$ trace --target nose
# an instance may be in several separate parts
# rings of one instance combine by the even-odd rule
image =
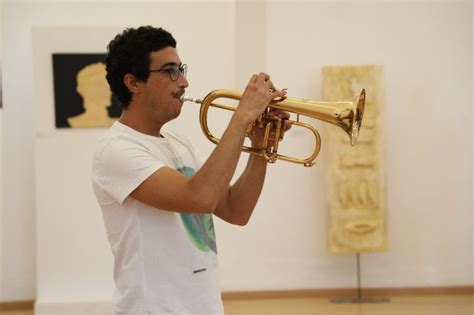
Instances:
[[[184,75],[180,74],[179,78],[178,79],[178,83],[181,88],[187,88],[189,85],[189,83]]]

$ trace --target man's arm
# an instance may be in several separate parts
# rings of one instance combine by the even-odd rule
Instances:
[[[243,226],[247,224],[252,214],[262,190],[266,173],[267,162],[265,158],[260,156],[250,154],[247,164],[245,169],[237,181],[229,188],[227,192],[222,198],[217,206],[214,214],[229,223]],[[264,128],[259,128],[255,125],[249,137],[252,141],[252,147],[256,149],[263,149],[263,142],[265,133]],[[291,124],[288,120],[289,114],[285,112],[277,110],[269,113],[269,116],[277,116],[283,120],[283,133],[291,128]],[[273,141],[280,141],[278,139]]]
[[[271,100],[286,95],[284,91],[275,90],[268,75],[261,73],[259,76],[255,75],[251,78],[239,103],[238,107],[220,141],[208,159],[197,173],[190,179],[172,168],[164,167],[160,168],[133,191],[130,196],[148,205],[165,210],[182,212],[205,213],[214,212],[221,198],[225,195],[236,168],[241,152],[241,147],[244,141],[247,128],[267,106]]]
[[[226,194],[222,197],[217,206],[214,214],[229,223],[243,226],[247,224],[253,212],[263,187],[266,172],[267,162],[264,158],[251,154],[249,157],[246,167],[239,179],[228,189]]]
[[[228,187],[236,168],[240,154],[240,149],[245,137],[245,130],[248,123],[245,118],[235,113],[227,129],[224,133],[219,144],[214,150],[208,159],[197,173],[190,178],[170,167],[163,167],[159,169],[148,178],[133,191],[130,196],[146,204],[159,209],[181,212],[202,213],[213,212],[224,191],[223,187]]]

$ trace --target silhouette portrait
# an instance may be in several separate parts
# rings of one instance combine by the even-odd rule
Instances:
[[[118,101],[111,92],[105,77],[106,74],[104,60],[105,54],[53,54],[53,66],[56,128],[103,128],[110,127],[115,120],[121,115],[121,108]]]

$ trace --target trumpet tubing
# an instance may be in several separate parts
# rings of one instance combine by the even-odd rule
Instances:
[[[340,127],[348,136],[352,146],[356,144],[363,117],[365,102],[365,91],[363,88],[359,94],[348,100],[332,102],[293,98],[286,98],[273,100],[257,121],[260,126],[265,127],[264,149],[260,150],[246,146],[242,146],[242,151],[265,157],[270,163],[274,163],[278,159],[308,166],[314,165],[314,161],[319,153],[321,145],[321,140],[320,135],[316,128],[299,120],[299,116],[305,116],[324,121]],[[296,114],[297,120],[290,120],[293,125],[298,127],[305,128],[312,132],[315,138],[315,147],[312,154],[306,158],[296,158],[284,155],[278,154],[278,140],[272,141],[270,134],[275,134],[274,138],[281,140],[283,133],[281,120],[278,118],[269,118],[266,113],[272,109],[277,109]],[[235,107],[224,104],[214,103],[215,100],[221,98],[240,100],[243,94],[241,91],[224,89],[218,89],[210,92],[204,99],[197,99],[185,96],[181,97],[183,101],[190,101],[201,105],[200,114],[200,124],[204,134],[213,143],[218,144],[221,139],[210,132],[207,121],[207,115],[209,107],[215,107],[225,110],[236,111]]]

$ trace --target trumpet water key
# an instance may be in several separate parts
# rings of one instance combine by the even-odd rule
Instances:
[[[300,115],[309,117],[324,121],[339,126],[348,136],[352,146],[356,144],[363,117],[365,102],[365,91],[363,88],[359,94],[348,100],[331,102],[310,100],[306,99],[290,98],[275,99],[268,106],[264,112],[257,120],[254,124],[265,128],[265,133],[263,149],[260,150],[246,146],[242,146],[242,151],[265,157],[269,163],[273,163],[278,159],[308,166],[314,165],[314,161],[319,153],[321,145],[321,138],[319,133],[316,128],[309,124],[300,121]],[[305,158],[297,158],[284,155],[278,153],[278,147],[279,141],[283,139],[283,131],[284,125],[279,117],[272,117],[267,114],[273,109],[277,109],[296,114],[296,120],[290,120],[293,126],[305,128],[312,132],[315,138],[315,146],[312,154]],[[207,121],[209,107],[213,107],[231,111],[236,111],[235,106],[213,102],[218,99],[227,99],[240,100],[243,94],[241,91],[224,89],[218,89],[210,92],[204,99],[197,99],[185,96],[181,97],[183,101],[190,101],[201,105],[200,112],[200,122],[201,128],[206,137],[213,143],[218,144],[221,139],[210,132]]]

